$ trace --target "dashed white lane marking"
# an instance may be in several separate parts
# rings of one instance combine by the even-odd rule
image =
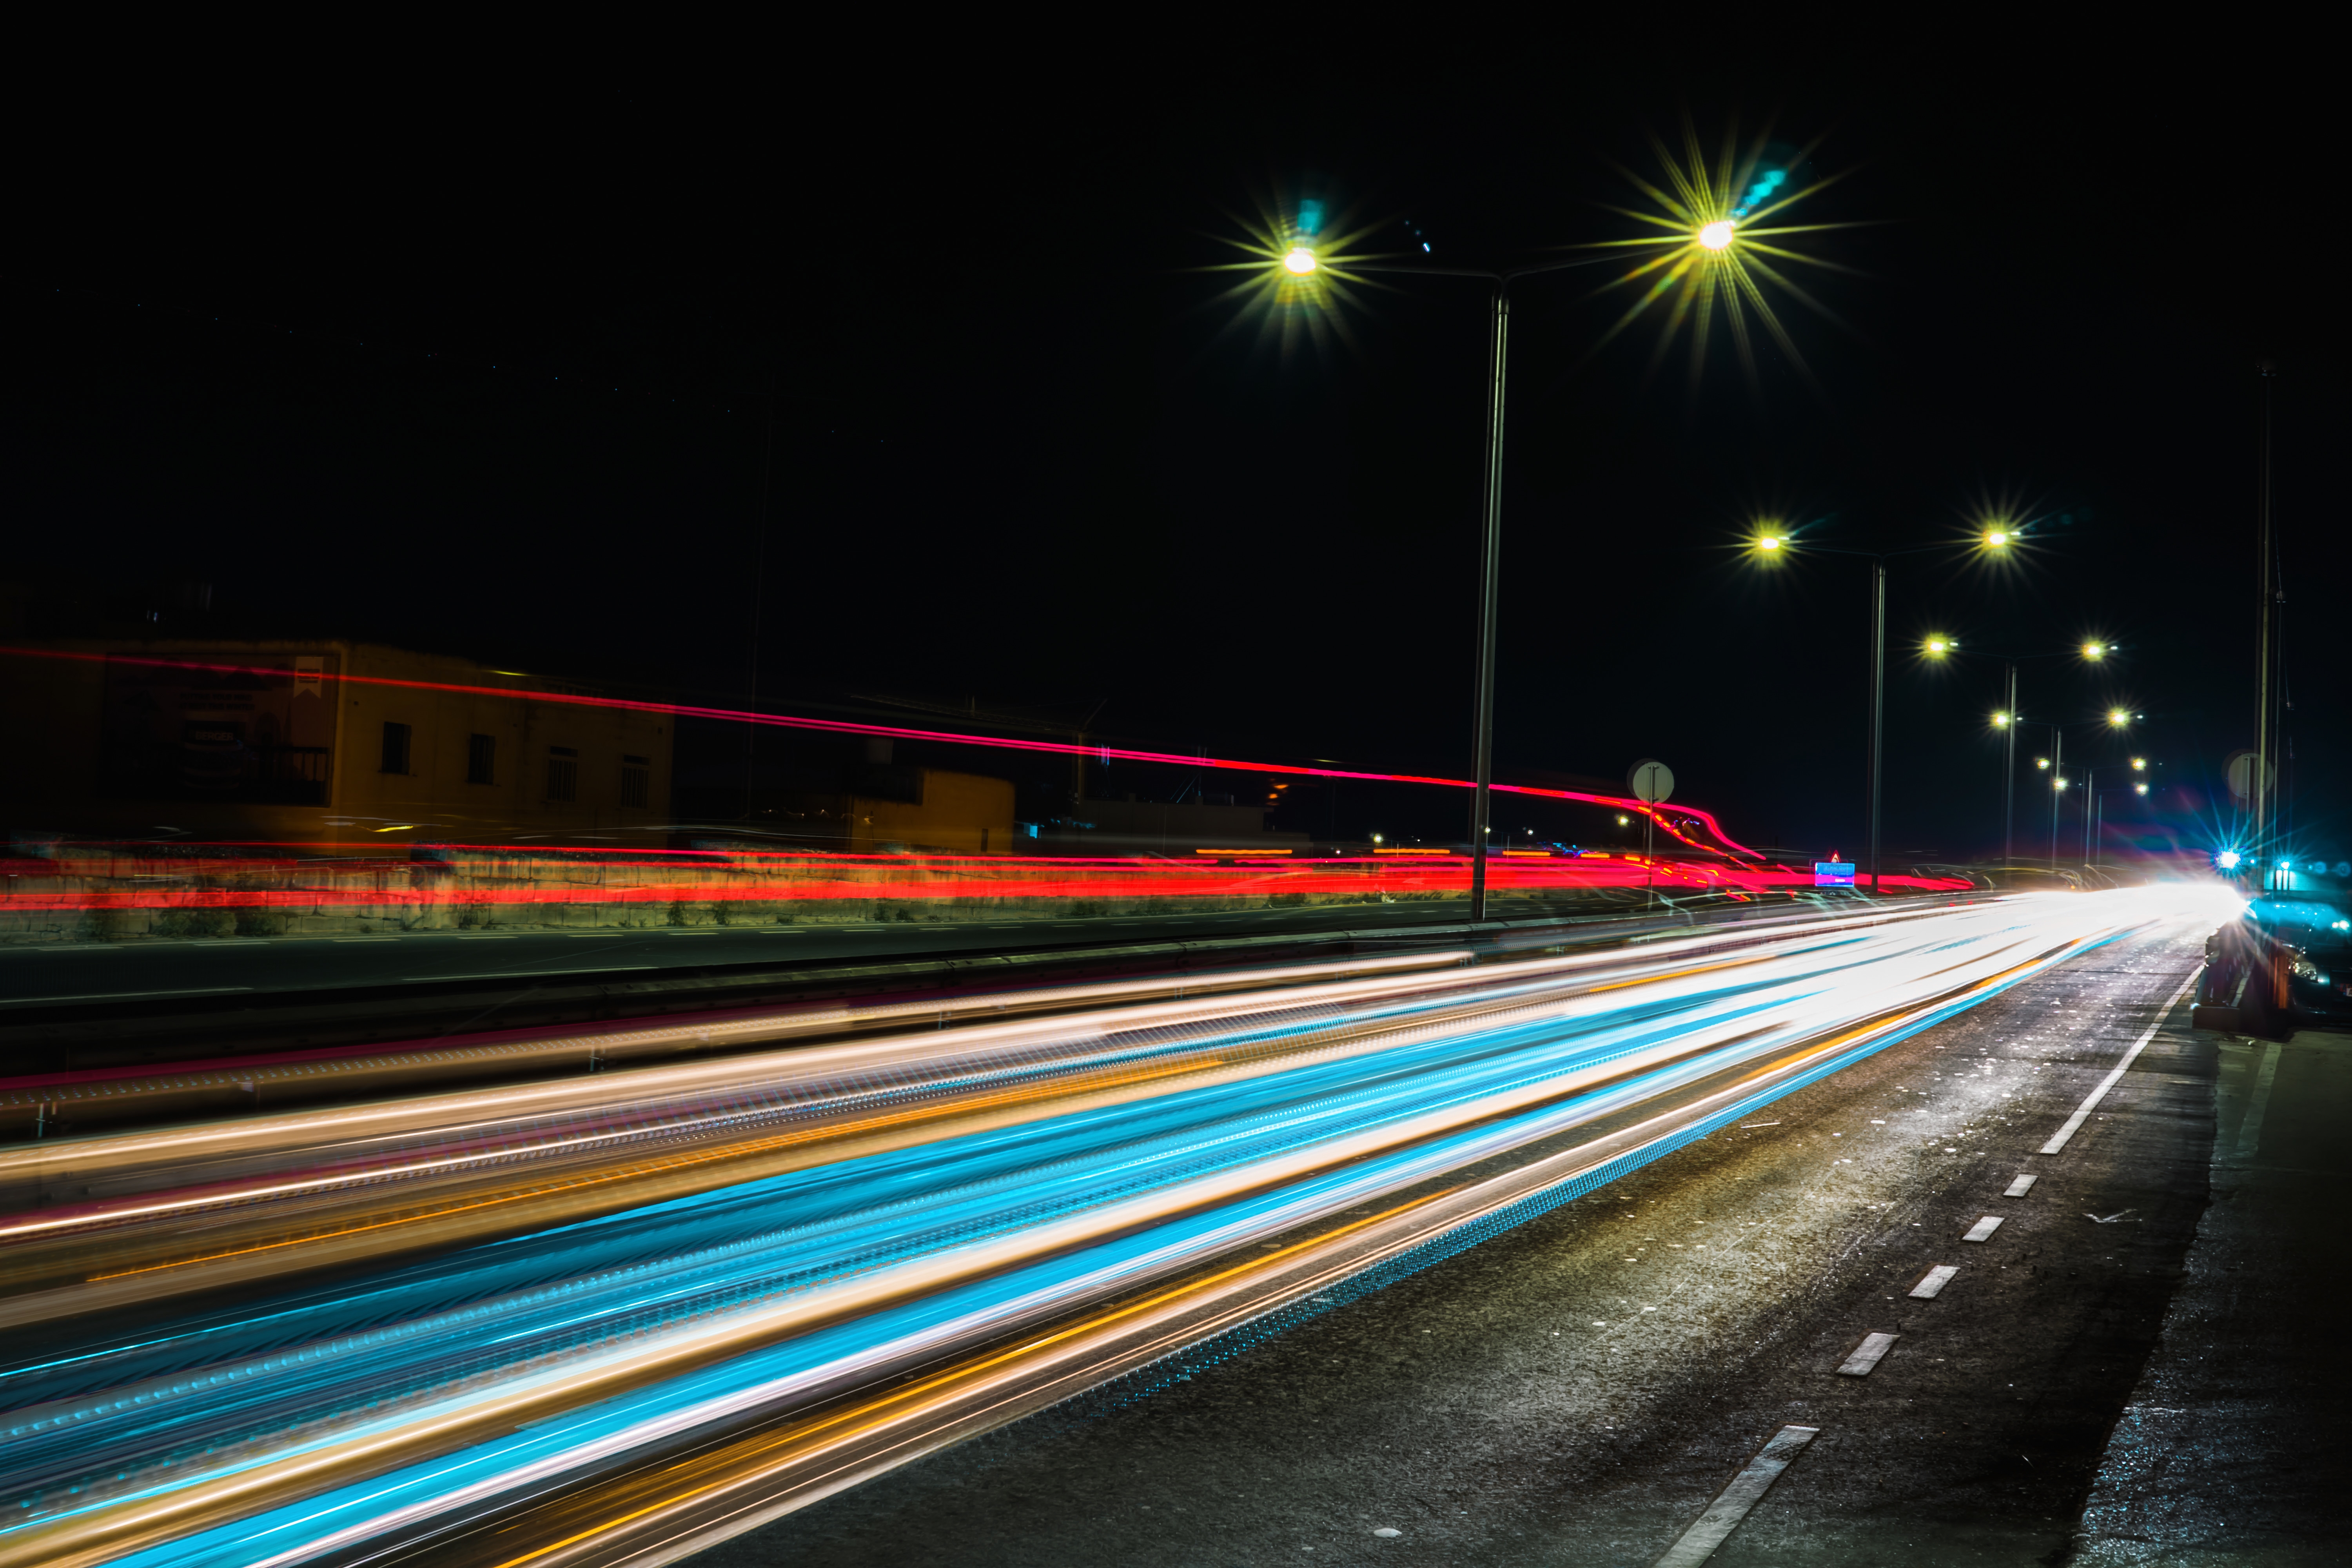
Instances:
[[[1892,1333],[1873,1332],[1868,1334],[1837,1370],[1841,1375],[1864,1376],[1874,1370],[1899,1336]]]
[[[1936,1265],[1928,1272],[1908,1293],[1912,1299],[1933,1300],[1958,1272],[1958,1265]]]
[[[1747,1124],[1740,1124],[1738,1130],[1751,1130],[1777,1126],[1782,1123],[1778,1121]]]
[[[2003,1223],[2003,1216],[1984,1215],[1961,1237],[1964,1241],[1979,1243],[1988,1240]]]
[[[2247,1111],[2241,1124],[2235,1145],[2235,1155],[2241,1159],[2252,1158],[2258,1147],[2262,1127],[2275,1076],[2281,1047],[2278,1042],[2266,1043]]]
[[[2119,1062],[2039,1152],[2046,1156],[2059,1153],[2131,1065],[2195,983],[2199,971],[2193,971],[2158,1010],[2155,1020],[2129,1048]]]
[[[2039,1178],[2033,1174],[2021,1174],[2015,1178],[2004,1193],[2004,1196],[2013,1198],[2026,1196]]]
[[[1744,1519],[1798,1454],[1819,1433],[1819,1427],[1784,1425],[1727,1485],[1700,1517],[1654,1563],[1654,1568],[1699,1568]]]

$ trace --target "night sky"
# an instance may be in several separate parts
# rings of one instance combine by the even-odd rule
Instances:
[[[1895,563],[1889,609],[1887,848],[1960,857],[1998,844],[1997,665],[1923,669],[1913,650],[1933,630],[1984,650],[2058,651],[2094,635],[2122,648],[2101,672],[2056,658],[2026,664],[2026,712],[2080,723],[2119,703],[2147,718],[2126,749],[2161,761],[2170,831],[2205,837],[2221,757],[2252,741],[2258,359],[2276,360],[2276,499],[2286,577],[2293,815],[2305,850],[2352,857],[2345,664],[2332,644],[2346,553],[2336,493],[2346,414],[2337,156],[2287,109],[2310,96],[2183,41],[2172,58],[1918,40],[1836,52],[1806,41],[1544,37],[1330,53],[1304,34],[1192,47],[987,44],[887,60],[862,47],[765,77],[489,80],[112,79],[36,138],[0,292],[11,322],[0,490],[12,527],[7,584],[49,629],[153,602],[165,632],[358,636],[739,703],[748,689],[756,584],[761,701],[790,711],[881,696],[1095,721],[1110,743],[1412,771],[1467,771],[1486,300],[1475,283],[1414,279],[1368,296],[1346,342],[1283,354],[1217,300],[1237,215],[1305,195],[1457,266],[1522,262],[1636,231],[1613,213],[1687,113],[1711,148],[1730,117],[1814,151],[1798,217],[1861,224],[1809,247],[1853,271],[1805,274],[1844,326],[1781,304],[1817,389],[1769,345],[1751,389],[1720,330],[1695,388],[1680,347],[1653,374],[1651,324],[1591,352],[1622,302],[1578,272],[1523,285],[1515,311],[1496,774],[1612,778],[1652,754],[1747,841],[1853,852],[1861,821],[1867,563],[1823,554],[1759,574],[1738,548],[1758,516],[1785,517],[1818,544],[1896,549],[1962,539],[1988,504],[2042,521],[2013,571],[1927,552]],[[2029,769],[2020,788],[2023,846],[2043,832]],[[213,584],[202,615],[173,584]]]

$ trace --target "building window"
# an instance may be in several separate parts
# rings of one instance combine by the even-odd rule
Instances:
[[[649,758],[644,756],[623,755],[620,780],[620,804],[623,807],[644,808],[648,805],[650,773]]]
[[[496,736],[476,733],[470,735],[468,741],[467,783],[476,784],[491,784],[495,783]]]
[[[551,747],[548,763],[546,797],[550,802],[571,802],[576,800],[578,771],[576,749],[566,747]]]
[[[385,721],[383,725],[380,772],[391,774],[406,774],[410,773],[412,728],[406,723]]]

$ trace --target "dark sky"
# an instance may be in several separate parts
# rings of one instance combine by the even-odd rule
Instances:
[[[2351,856],[2344,661],[2334,654],[2344,396],[2340,156],[2281,105],[2317,101],[2210,41],[2127,60],[2103,45],[1559,36],[1446,47],[1360,42],[1338,54],[1305,35],[1157,47],[992,39],[912,57],[861,47],[796,54],[790,71],[446,77],[125,74],[76,88],[72,116],[19,119],[31,160],[1,285],[11,327],[0,494],[11,523],[10,578],[41,596],[214,583],[213,628],[362,636],[740,700],[760,584],[761,693],[777,707],[872,692],[1084,713],[1127,744],[1408,769],[1467,770],[1485,300],[1475,284],[1417,280],[1367,297],[1348,344],[1281,355],[1216,302],[1232,213],[1302,190],[1457,265],[1521,262],[1633,231],[1605,206],[1637,199],[1612,160],[1652,174],[1645,135],[1774,122],[1828,184],[1796,213],[1870,226],[1823,236],[1812,248],[1854,271],[1806,275],[1843,328],[1782,303],[1818,391],[1769,347],[1751,389],[1719,331],[1695,391],[1680,352],[1651,376],[1648,325],[1592,353],[1616,308],[1578,273],[1524,285],[1514,322],[1497,773],[1615,775],[1648,753],[1748,840],[1851,848],[1860,818],[1867,565],[1823,555],[1759,576],[1734,548],[1759,511],[1789,516],[1820,544],[1898,548],[1957,539],[1988,500],[2049,520],[2007,574],[1927,553],[1895,563],[1889,610],[1887,844],[1962,855],[1998,838],[1994,667],[1923,670],[1912,651],[1930,629],[1987,650],[2120,643],[2105,670],[2029,663],[2026,710],[2077,723],[2118,702],[2147,716],[2133,742],[2197,795],[2252,729],[2257,359],[2276,357],[2278,510],[2287,575],[2296,818],[2314,849]]]

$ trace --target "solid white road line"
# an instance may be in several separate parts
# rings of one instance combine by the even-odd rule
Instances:
[[[2021,1174],[2015,1178],[2004,1193],[2004,1196],[2013,1198],[2026,1196],[2039,1178],[2033,1174]]]
[[[1868,1334],[1837,1370],[1841,1375],[1864,1376],[1874,1370],[1899,1336],[1892,1333],[1873,1332]]]
[[[1936,1265],[1928,1272],[1908,1293],[1912,1299],[1933,1300],[1958,1272],[1958,1265]]]
[[[2256,1152],[2282,1047],[2278,1042],[2267,1042],[2265,1046],[2247,1111],[2239,1128],[2234,1152],[2240,1160],[2251,1158]]]
[[[1727,1485],[1700,1517],[1655,1563],[1653,1568],[1699,1568],[1741,1521],[1802,1448],[1819,1433],[1819,1427],[1784,1425]]]
[[[1964,1241],[1979,1243],[1988,1240],[2003,1223],[2003,1216],[1984,1215],[1961,1237]]]
[[[2193,970],[2158,1011],[2156,1019],[2128,1049],[2116,1068],[2095,1088],[2039,1152],[2046,1156],[2059,1153],[2123,1075],[2195,983],[2200,972]]]

